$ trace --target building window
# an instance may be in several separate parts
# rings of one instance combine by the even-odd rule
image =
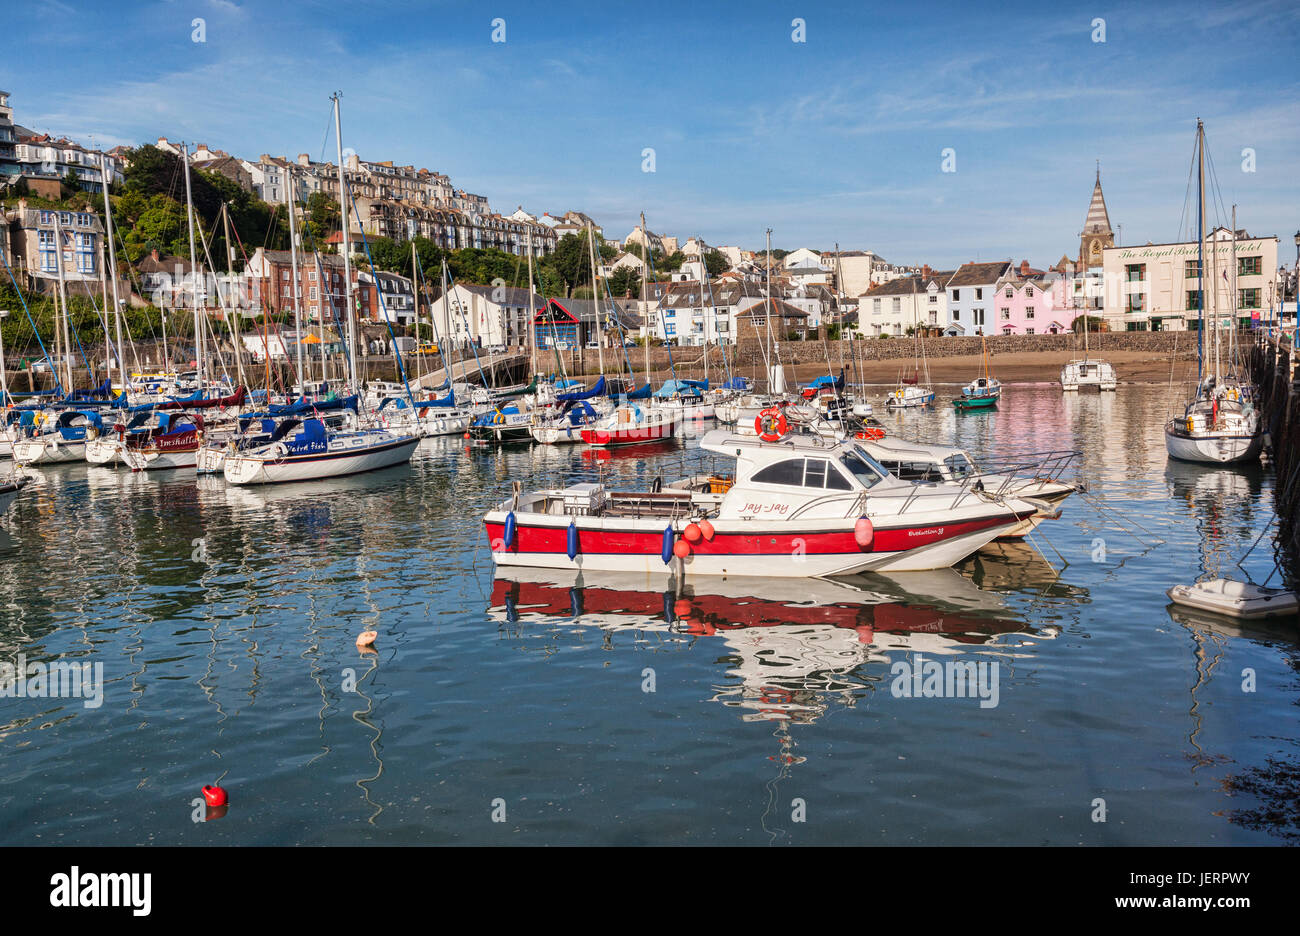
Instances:
[[[1238,257],[1238,276],[1251,275],[1257,275],[1262,272],[1261,257],[1259,256]]]
[[[1193,279],[1200,277],[1200,260],[1189,260],[1185,262],[1184,278]]]
[[[892,311],[897,312],[901,311],[901,298],[896,297],[892,299]]]
[[[955,302],[959,301],[960,297],[960,290],[955,288],[952,292],[952,300]]]
[[[1131,282],[1140,282],[1145,281],[1146,264],[1134,264],[1132,265],[1126,265],[1126,281]]]
[[[975,325],[981,325],[985,324],[985,317],[983,309],[975,309],[973,312],[973,321]]]
[[[1028,320],[1035,318],[1035,311],[1032,307],[1025,310],[1025,318]]]
[[[1035,329],[1032,327],[1028,327],[1025,331],[1026,335],[1031,335],[1035,334]]]
[[[1141,293],[1130,294],[1127,298],[1126,312],[1131,313],[1140,312],[1144,311],[1144,302],[1145,296]]]
[[[953,321],[960,321],[960,309],[954,309],[952,315]]]
[[[1000,319],[1006,321],[1010,319],[1010,309],[1008,308],[1004,307],[1000,309]]]
[[[1034,288],[1031,286],[1026,286],[1026,297],[1033,298],[1034,294]]]
[[[290,278],[290,273],[288,269],[282,270],[281,277],[282,281],[288,282]]]
[[[1005,288],[1004,295],[1007,298],[1013,298],[1013,288],[1009,286]]]
[[[1185,308],[1190,311],[1199,311],[1201,307],[1200,298],[1201,294],[1199,290],[1186,290],[1186,304]]]
[[[318,299],[318,292],[316,287],[311,287],[309,291],[309,299],[314,300]]]
[[[872,300],[873,304],[873,314],[881,314],[881,298],[875,298]]]
[[[928,298],[929,303],[933,304],[937,303],[937,295],[931,293]]]
[[[982,300],[982,292],[983,292],[982,288],[975,288],[975,300]]]
[[[1248,289],[1239,289],[1238,308],[1260,308],[1260,295],[1261,291],[1258,287]]]

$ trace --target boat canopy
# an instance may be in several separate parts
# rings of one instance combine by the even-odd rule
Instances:
[[[636,400],[649,399],[652,394],[651,386],[649,383],[624,395],[624,398],[628,400]]]
[[[673,378],[664,382],[660,389],[653,394],[655,398],[668,398],[676,395],[689,396],[699,396],[701,391],[708,388],[708,382]]]
[[[590,390],[580,391],[572,393],[560,394],[556,398],[558,402],[572,402],[590,399],[604,394],[606,386],[606,378],[602,375]]]
[[[317,412],[334,412],[346,409],[358,410],[359,399],[357,395],[322,401],[305,400],[301,399],[289,404],[268,406],[267,413],[273,417],[294,416]]]
[[[723,389],[745,391],[750,389],[749,382],[747,378],[740,376],[735,376],[724,382]]]
[[[842,369],[840,374],[837,378],[830,375],[820,376],[809,383],[809,388],[818,389],[825,387],[830,387],[836,390],[842,390],[846,379]]]

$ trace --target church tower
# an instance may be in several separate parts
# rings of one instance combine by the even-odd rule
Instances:
[[[1103,260],[1102,249],[1114,246],[1114,236],[1110,223],[1100,181],[1100,172],[1098,166],[1095,184],[1084,228],[1080,235],[1080,250],[1078,268],[1080,272],[1093,268],[1101,267]]]

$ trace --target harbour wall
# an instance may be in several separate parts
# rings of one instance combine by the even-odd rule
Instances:
[[[1279,527],[1275,541],[1278,551],[1277,557],[1293,589],[1300,586],[1300,398],[1300,385],[1297,381],[1294,350],[1290,336],[1263,340],[1253,347],[1250,362],[1252,376],[1259,388],[1260,405],[1265,428],[1269,435],[1269,450],[1275,469],[1275,489],[1274,504]]]

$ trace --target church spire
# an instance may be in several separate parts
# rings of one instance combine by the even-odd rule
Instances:
[[[1102,266],[1104,249],[1114,247],[1114,234],[1111,227],[1100,180],[1100,168],[1098,159],[1093,193],[1083,231],[1080,234],[1080,250],[1077,270],[1081,272]]]
[[[1098,163],[1095,184],[1084,228],[1083,234],[1109,235],[1113,234],[1101,185],[1100,179],[1099,160]]]

